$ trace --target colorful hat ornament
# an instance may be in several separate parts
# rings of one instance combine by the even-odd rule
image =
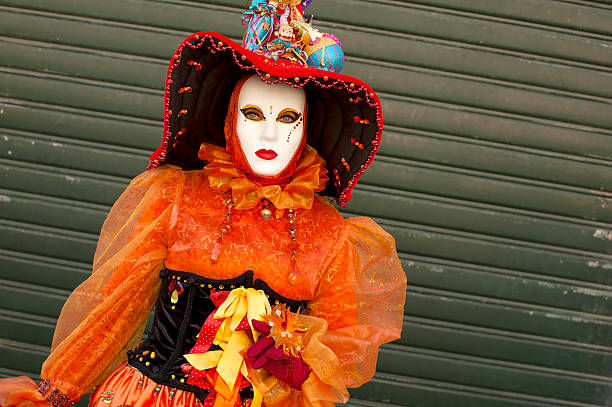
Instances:
[[[304,11],[312,1],[269,0],[271,1],[254,0],[247,12],[243,13],[243,25],[247,25],[247,31],[242,43],[246,49],[266,55],[274,59],[283,58],[297,63],[300,62],[309,66],[329,71],[340,72],[344,63],[344,54],[339,41],[333,34],[323,33],[312,27],[304,18]]]

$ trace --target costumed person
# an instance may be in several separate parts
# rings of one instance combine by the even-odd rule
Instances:
[[[382,115],[379,99],[367,84],[319,65],[311,67],[287,58],[272,59],[239,45],[215,32],[200,32],[187,37],[171,59],[165,90],[164,134],[161,146],[152,154],[148,170],[134,179],[116,202],[102,228],[95,256],[92,275],[71,294],[60,314],[49,357],[43,365],[40,385],[25,377],[0,380],[1,407],[70,407],[84,394],[93,390],[90,407],[200,406],[209,407],[265,406],[326,407],[349,400],[348,388],[360,386],[374,376],[379,345],[400,337],[406,282],[392,237],[367,217],[344,218],[325,198],[344,206],[351,197],[351,191],[374,157],[382,136]],[[141,340],[151,308],[156,307],[150,334]]]

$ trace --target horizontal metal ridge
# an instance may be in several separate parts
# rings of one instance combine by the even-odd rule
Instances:
[[[47,79],[60,82],[65,82],[83,84],[87,85],[104,87],[109,89],[140,93],[161,98],[164,96],[164,91],[160,89],[153,89],[140,86],[136,86],[107,81],[97,80],[64,75],[46,72],[43,72],[12,68],[0,66],[0,73],[4,73],[19,76],[25,76],[43,79]]]
[[[80,139],[70,138],[37,132],[19,130],[0,127],[0,133],[18,137],[40,140],[56,144],[57,147],[61,147],[65,144],[81,148],[97,150],[103,149],[106,151],[127,155],[149,158],[151,151],[146,149],[121,146],[114,144],[84,140]]]
[[[612,6],[606,6],[606,4],[612,4],[609,0],[550,0],[546,1],[552,5],[549,7],[554,7],[553,4],[562,5],[566,4],[571,5],[581,6],[590,8],[608,10],[612,10]],[[428,5],[431,4],[437,4],[441,3],[437,0],[406,0],[415,3],[420,3]],[[398,0],[371,0],[377,2],[397,1]],[[511,8],[515,8],[515,5],[511,3]],[[539,0],[534,0],[535,4],[539,2]],[[452,4],[452,6],[460,7],[458,5]],[[209,1],[207,0],[194,0],[197,1]],[[448,0],[452,3],[454,0]],[[449,8],[449,5],[444,6]],[[462,4],[461,7],[465,7]]]
[[[101,118],[109,120],[125,122],[127,123],[141,125],[149,126],[153,128],[160,134],[163,127],[163,123],[161,119],[155,120],[131,116],[85,109],[32,101],[24,100],[13,97],[0,97],[0,104],[12,105],[22,107],[28,107],[60,112],[64,113]]]
[[[612,230],[609,225],[602,228],[591,227],[567,222],[561,222],[495,210],[446,203],[440,200],[416,197],[409,194],[401,195],[395,191],[385,193],[381,190],[372,191],[368,185],[363,185],[353,191],[353,199],[347,209],[342,210],[343,215],[350,217],[365,215],[386,221],[398,221],[400,225],[410,227],[403,233],[399,230],[403,226],[394,226],[397,238],[405,238],[414,243],[420,239],[441,239],[460,240],[469,243],[498,246],[497,242],[488,244],[488,236],[543,245],[547,247],[557,247],[612,255],[610,234]],[[478,240],[446,234],[442,230],[465,232],[473,236],[482,235],[484,240]],[[411,246],[398,243],[399,249],[409,251]],[[367,205],[376,202],[379,206],[372,209]],[[588,256],[575,259],[588,260]],[[438,228],[425,231],[426,227]],[[555,255],[560,261],[564,257]],[[513,250],[519,248],[512,245]]]
[[[593,7],[599,7],[599,8],[612,10],[612,2],[609,0],[554,0],[563,3],[568,3],[572,4],[583,5]]]
[[[85,276],[89,276],[91,273],[91,263],[80,262],[35,254],[19,252],[10,250],[0,249],[0,257],[11,258],[16,258],[23,262],[36,263],[43,265],[51,264],[56,267],[63,268],[66,270],[76,271],[81,273]]]
[[[353,198],[347,208],[340,211],[346,216],[356,216],[363,215],[427,226],[444,228],[489,236],[496,236],[548,245],[612,254],[612,227],[606,224],[599,226],[582,224],[571,219],[561,220],[529,215],[503,210],[498,210],[493,206],[479,206],[450,202],[434,197],[364,184],[353,189]],[[369,205],[374,201],[378,206],[373,208]]]
[[[10,44],[28,47],[42,48],[53,51],[54,50],[58,50],[89,55],[93,55],[103,57],[107,57],[113,59],[122,59],[131,62],[142,62],[166,66],[167,68],[169,61],[165,59],[112,51],[85,47],[59,43],[55,43],[37,40],[4,36],[0,35],[0,42],[10,43]],[[153,89],[163,89],[163,82],[161,82],[162,87]]]
[[[564,128],[602,134],[608,136],[612,136],[612,121],[609,128],[598,127],[568,122],[564,122],[542,118],[535,116],[529,116],[520,114],[469,106],[443,102],[412,97],[394,95],[385,93],[379,93],[379,97],[400,102],[410,102],[418,104],[429,105],[443,108],[449,110],[457,110],[481,114],[498,118],[506,118],[545,125],[553,127]]]
[[[48,317],[34,314],[4,309],[0,308],[0,317],[6,319],[10,319],[18,321],[26,321],[29,323],[41,325],[51,329],[55,329],[57,322],[57,318]]]
[[[472,240],[481,240],[510,246],[527,248],[561,254],[580,256],[585,255],[612,261],[612,254],[608,254],[597,252],[590,252],[586,250],[581,250],[557,246],[508,238],[456,230],[441,227],[437,227],[381,218],[375,217],[374,220],[382,226],[389,226],[395,228],[407,230],[418,230],[455,236]]]
[[[522,177],[482,171],[441,164],[430,163],[395,157],[379,156],[377,154],[376,159],[380,161],[408,167],[417,167],[429,169],[434,169],[445,172],[473,176],[485,179],[489,179],[525,185],[534,186],[541,188],[553,189],[559,191],[565,191],[580,194],[601,197],[612,198],[612,192],[596,190],[550,182],[543,181]]]
[[[31,353],[47,356],[49,352],[49,348],[42,346],[26,343],[4,339],[0,339],[0,347],[9,348],[13,349],[13,350],[22,352]]]
[[[588,382],[600,384],[608,384],[612,383],[612,379],[608,376],[590,374],[567,370],[550,368],[531,364],[511,362],[495,359],[454,353],[428,349],[392,343],[382,345],[382,350],[390,350],[401,353],[415,354],[434,359],[444,359],[457,361],[475,365],[489,366],[511,371],[540,373],[552,376],[563,377]]]
[[[145,171],[149,158],[150,150],[145,150],[108,144],[100,140],[92,141],[83,141],[76,139],[18,130],[0,128],[0,145],[5,147],[4,151],[0,149],[0,157],[22,162],[26,162],[36,164],[51,165],[61,168],[69,168],[99,174],[129,178],[133,177]]]
[[[392,404],[380,402],[369,401],[365,400],[361,400],[354,398],[350,398],[348,402],[345,405],[348,407],[402,407],[401,405],[397,404]]]
[[[583,290],[587,292],[592,289],[592,295],[597,296],[612,290],[610,285],[594,283],[580,280],[530,273],[522,271],[501,268],[477,264],[416,255],[407,253],[399,252],[398,257],[405,263],[412,261],[417,261],[434,265],[449,266],[485,273],[508,276],[523,279],[537,280],[546,283],[551,283],[562,284],[575,287],[576,290]]]
[[[40,294],[54,298],[64,300],[70,295],[71,291],[69,290],[54,288],[43,285],[18,282],[6,279],[0,279],[0,286],[2,286],[2,289],[10,289],[19,290],[25,292],[30,292],[34,294]]]
[[[538,23],[521,19],[499,16],[488,13],[480,13],[472,11],[461,10],[461,6],[452,7],[444,6],[435,6],[426,2],[412,1],[405,1],[376,0],[371,1],[383,7],[401,7],[405,9],[411,9],[427,11],[432,11],[439,14],[444,14],[452,16],[467,17],[476,20],[495,22],[516,26],[569,34],[579,37],[584,37],[603,40],[612,40],[611,36],[593,31],[587,31],[583,29],[571,28],[564,26],[552,24]],[[318,13],[317,16],[317,21],[323,21],[327,23],[335,24],[344,22],[337,19],[337,15],[331,17],[327,15]],[[394,32],[387,27],[379,27],[372,25],[368,19],[364,19],[356,22],[352,21],[349,25],[362,26],[368,26],[372,28],[381,28],[389,32]],[[189,5],[198,4],[201,8],[204,4],[199,2],[180,0],[162,0],[163,3],[182,5]],[[245,8],[236,6],[232,11],[239,13]],[[354,7],[359,7],[360,3],[367,4],[367,2],[359,1],[355,1]],[[222,8],[221,2],[217,1],[217,7]],[[383,9],[379,11],[383,14],[387,11]],[[407,31],[396,31],[404,33]],[[316,4],[313,9],[317,9]]]
[[[468,138],[437,136],[416,131],[400,132],[386,128],[383,134],[383,139],[377,154],[383,156],[466,169],[511,176],[525,179],[588,189],[612,192],[612,161],[590,162],[589,159],[581,160],[576,156],[569,156],[540,153],[535,151],[516,149],[470,142]]]
[[[612,333],[612,316],[595,313],[581,312],[569,309],[546,306],[529,303],[499,299],[491,297],[487,297],[449,291],[409,285],[406,292],[433,297],[457,299],[479,304],[497,306],[517,310],[527,311],[531,314],[537,312],[548,317],[577,322],[582,322],[587,321],[596,324],[610,326]],[[609,349],[612,350],[612,345]]]
[[[64,176],[83,177],[93,179],[102,182],[115,184],[124,187],[130,182],[131,178],[108,175],[75,170],[73,169],[41,164],[35,164],[19,161],[0,158],[0,165],[23,168],[38,171],[56,172],[64,174]]]
[[[580,92],[558,88],[546,87],[542,85],[537,85],[504,79],[486,77],[477,75],[458,72],[448,71],[433,68],[402,64],[395,62],[367,59],[362,57],[352,56],[347,56],[346,60],[352,62],[357,62],[364,65],[369,65],[376,68],[388,68],[413,72],[425,73],[445,78],[458,79],[482,83],[489,85],[496,85],[520,90],[536,92],[549,95],[569,97],[570,98],[603,103],[612,103],[612,97],[594,95],[584,92]]]
[[[599,39],[608,41],[612,39],[612,30],[603,32],[595,30],[582,26],[573,26],[568,22],[561,26],[560,21],[555,24],[551,22],[545,22],[542,16],[534,15],[531,21],[516,15],[498,15],[494,14],[490,11],[486,12],[480,11],[473,8],[471,10],[463,4],[452,4],[436,5],[436,1],[428,1],[410,0],[401,4],[407,4],[412,8],[427,10],[452,15],[463,16],[486,21],[497,22],[513,25],[521,27],[532,28],[554,32],[564,33],[580,37]],[[381,4],[393,4],[393,2],[388,0],[374,0],[374,2]],[[517,8],[521,7],[517,5]]]
[[[393,32],[361,26],[353,26],[346,24],[336,22],[329,25],[331,28],[336,27],[345,29],[347,31],[361,32],[370,35],[379,35],[380,37],[393,38],[426,42],[468,49],[478,50],[524,58],[539,60],[544,62],[555,63],[571,66],[582,67],[595,70],[610,71],[612,67],[609,65],[600,64],[592,62],[583,62],[571,59],[567,59],[511,49],[507,48],[498,48],[494,46],[481,45],[474,43],[469,43],[451,39],[436,38],[424,35]],[[325,25],[320,26],[325,27]]]
[[[35,225],[23,222],[12,221],[4,219],[0,219],[0,226],[10,229],[17,230],[27,230],[34,231],[40,234],[61,236],[66,238],[93,243],[95,244],[98,239],[98,235],[94,234],[74,231],[58,228],[39,225]]]
[[[110,208],[106,205],[104,205],[63,198],[31,193],[20,191],[9,190],[0,188],[0,201],[13,198],[37,201],[48,203],[53,205],[66,207],[66,206],[92,210],[103,212],[108,212]]]
[[[609,223],[552,214],[538,211],[534,211],[479,202],[475,201],[471,201],[431,194],[394,189],[386,187],[364,183],[360,183],[354,188],[357,190],[380,192],[381,194],[396,195],[403,198],[412,198],[453,205],[472,208],[485,211],[492,211],[499,212],[505,215],[515,215],[561,222],[580,226],[600,228],[608,228],[612,225]],[[342,211],[352,215],[350,204]]]
[[[91,251],[81,257],[86,260],[78,261],[58,258],[62,251],[51,251],[45,254],[40,253],[27,253],[28,248],[13,243],[12,250],[0,248],[0,256],[3,266],[0,270],[0,276],[5,279],[25,283],[43,285],[61,290],[74,289],[90,276],[92,268],[91,264],[93,255]],[[78,250],[80,245],[74,245],[66,239],[58,239],[61,244],[66,244],[69,250]],[[89,243],[85,246],[92,249],[95,244]],[[36,235],[32,238],[36,240]]]
[[[481,139],[532,148],[548,149],[553,151],[606,159],[612,158],[612,149],[610,144],[610,130],[542,119],[506,113],[506,114],[491,110],[463,106],[451,103],[434,102],[416,98],[400,97],[388,95],[383,100],[383,108],[386,112],[385,123],[392,126],[414,128],[468,138]]]
[[[40,380],[40,376],[33,372],[26,372],[28,371],[9,369],[0,367],[0,377],[6,378],[13,377],[26,376],[35,378],[35,382],[36,381]]]
[[[556,248],[541,250],[530,244],[517,243],[516,245],[508,245],[513,239],[500,239],[485,237],[466,232],[449,231],[442,228],[423,226],[410,223],[385,220],[374,218],[380,225],[395,238],[398,252],[409,253],[455,261],[461,261],[501,268],[509,268],[535,274],[551,275],[555,277],[568,278],[572,279],[577,278],[585,281],[606,284],[612,271],[612,263],[609,255],[598,254],[594,256],[581,253],[576,255],[570,250],[560,250]]]
[[[570,161],[592,165],[598,165],[612,167],[612,159],[608,160],[562,152],[558,152],[541,148],[536,148],[493,141],[463,137],[445,133],[407,127],[401,127],[393,125],[385,125],[384,128],[387,135],[390,132],[402,133],[402,136],[408,137],[413,134],[440,140],[480,146],[515,152],[520,153]],[[393,157],[393,151],[386,151],[386,156]],[[384,149],[385,143],[381,143],[380,149]]]
[[[474,325],[506,331],[514,331],[539,336],[543,336],[566,340],[577,343],[584,343],[600,345],[610,350],[608,338],[612,335],[612,324],[591,317],[572,317],[563,311],[551,312],[544,312],[527,308],[512,307],[485,302],[471,301],[467,299],[459,298],[455,295],[445,295],[422,293],[414,291],[409,291],[406,300],[405,310],[407,314],[427,319],[454,322],[469,325]],[[410,342],[409,332],[404,332],[400,342]],[[440,342],[437,337],[430,340]],[[424,347],[431,347],[425,343]],[[590,363],[597,363],[593,359]]]
[[[6,6],[0,5],[0,11],[12,12],[13,13],[31,15],[37,15],[64,20],[82,22],[93,22],[99,25],[114,27],[120,27],[127,28],[156,33],[175,35],[185,37],[191,34],[191,31],[171,29],[159,27],[129,23],[125,23],[118,21],[98,18],[86,17],[71,14],[52,12],[36,9],[25,8],[17,6]]]
[[[395,375],[377,372],[372,381],[376,383],[386,384],[393,387],[398,386],[406,388],[419,388],[428,390],[435,394],[444,393],[451,395],[475,397],[497,403],[507,401],[518,403],[523,402],[529,402],[523,406],[536,407],[602,407],[604,406],[587,403],[573,402],[565,400],[530,395],[521,393],[502,391],[491,389],[457,384],[413,377]]]
[[[525,342],[539,343],[569,349],[574,348],[608,355],[612,355],[612,346],[606,346],[557,338],[502,329],[485,327],[455,322],[438,320],[409,315],[404,315],[404,324],[407,322],[413,322],[420,325],[428,325],[436,327],[443,327],[451,330],[472,332],[481,335],[504,338],[509,338]]]
[[[601,288],[586,287],[583,282],[577,284],[552,282],[544,277],[523,275],[519,276],[506,273],[498,273],[490,272],[489,267],[475,268],[458,267],[438,262],[429,262],[407,257],[400,253],[400,261],[406,274],[408,287],[413,287],[417,290],[423,288],[470,295],[478,297],[492,298],[530,305],[540,306],[599,315],[612,315],[612,305],[608,301],[612,296],[612,290],[608,285]],[[410,312],[410,307],[406,307],[406,312]]]

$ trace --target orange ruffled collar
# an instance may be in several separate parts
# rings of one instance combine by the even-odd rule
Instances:
[[[242,210],[251,209],[257,206],[263,198],[268,198],[277,209],[311,209],[314,199],[314,194],[323,190],[328,180],[325,162],[319,155],[315,149],[307,145],[302,154],[290,181],[285,185],[262,185],[248,178],[246,174],[234,166],[230,154],[220,147],[212,144],[204,143],[200,146],[198,157],[208,163],[203,170],[208,177],[211,188],[218,191],[227,191],[231,190],[232,196],[236,209]]]

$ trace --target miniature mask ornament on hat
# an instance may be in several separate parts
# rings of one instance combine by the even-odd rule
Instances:
[[[295,88],[285,84],[267,84],[254,75],[245,82],[240,92],[238,107],[240,111],[237,115],[236,132],[244,155],[249,166],[254,174],[267,177],[279,175],[285,169],[299,149],[304,133],[305,92],[302,88]]]

